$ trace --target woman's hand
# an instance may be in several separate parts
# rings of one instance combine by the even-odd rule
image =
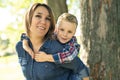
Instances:
[[[53,62],[54,60],[52,56],[53,55],[49,55],[44,52],[40,51],[41,52],[36,53],[34,59],[38,62],[43,62],[48,61],[49,62]]]

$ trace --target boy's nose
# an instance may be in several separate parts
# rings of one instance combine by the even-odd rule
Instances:
[[[63,34],[66,38],[67,34],[65,31]]]

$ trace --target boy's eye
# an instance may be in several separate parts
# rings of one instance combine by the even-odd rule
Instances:
[[[60,29],[60,31],[64,31],[64,29]]]
[[[68,31],[68,33],[72,33],[72,31]]]

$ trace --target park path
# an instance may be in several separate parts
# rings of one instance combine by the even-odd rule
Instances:
[[[9,59],[9,57],[5,58],[0,57],[0,80],[24,80],[22,72],[20,66],[18,62],[17,56],[15,55],[11,57],[11,55]]]

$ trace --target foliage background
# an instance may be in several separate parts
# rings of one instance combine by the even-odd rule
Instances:
[[[0,0],[0,25],[1,25],[0,28],[0,46],[1,44],[0,49],[0,56],[12,54],[16,53],[15,52],[15,45],[18,40],[20,40],[20,36],[23,31],[24,33],[24,16],[26,11],[32,3],[37,2],[45,2],[45,0],[13,0],[15,1],[9,0]],[[79,21],[80,19],[79,20],[80,16],[80,12],[79,5],[80,5],[79,0],[67,0],[67,2],[66,2],[68,6],[69,12],[75,15],[78,19]]]

